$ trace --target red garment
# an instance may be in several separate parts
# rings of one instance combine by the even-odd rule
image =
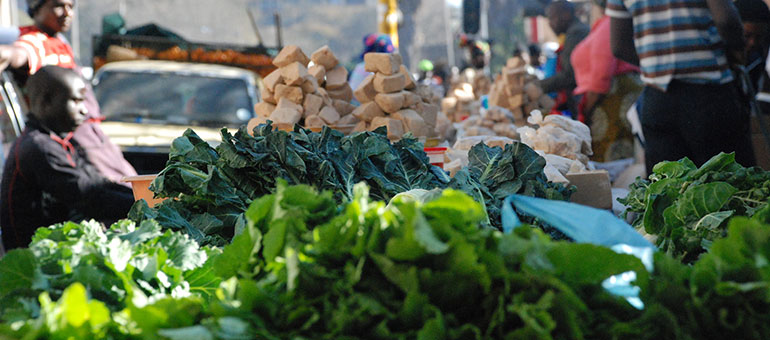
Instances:
[[[43,66],[53,65],[73,69],[77,67],[71,46],[57,36],[50,36],[42,31],[37,26],[26,26],[20,28],[20,37],[15,43],[16,46],[23,48],[28,52],[29,73],[33,74]]]
[[[609,92],[612,84],[612,79],[617,75],[640,71],[638,67],[615,58],[611,51],[610,40],[610,24],[608,16],[604,16],[595,22],[588,36],[575,47],[570,59],[574,72],[577,85],[573,93],[578,95],[590,92],[605,94]],[[585,111],[586,99],[584,95],[578,104],[578,120],[585,122]]]
[[[638,67],[623,61],[619,60],[613,56],[610,45],[610,28],[609,17],[605,16],[595,22],[589,35],[575,47],[571,56],[571,63],[573,67],[577,86],[573,93],[577,95],[592,92],[604,94],[609,92],[612,82],[614,76],[631,72],[640,72]]]

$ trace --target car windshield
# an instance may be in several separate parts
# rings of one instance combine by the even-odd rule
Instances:
[[[247,81],[240,79],[207,77],[199,75],[105,71],[99,77],[94,87],[94,92],[99,103],[102,113],[107,121],[123,121],[144,123],[189,125],[219,127],[237,127],[246,122],[254,115],[252,100],[249,95]]]

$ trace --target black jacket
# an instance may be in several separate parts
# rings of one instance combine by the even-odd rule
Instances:
[[[6,250],[28,246],[37,228],[67,221],[79,222],[83,220],[94,219],[104,223],[111,223],[121,218],[125,218],[134,201],[132,191],[124,186],[110,181],[103,177],[87,159],[83,150],[73,140],[69,143],[63,141],[60,136],[54,135],[30,116],[23,134],[17,139],[9,150],[3,171],[0,201],[0,227],[2,231],[2,239]]]

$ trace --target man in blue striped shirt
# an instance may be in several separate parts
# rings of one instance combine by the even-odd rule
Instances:
[[[730,0],[608,0],[606,13],[611,19],[611,43],[614,56],[640,66],[646,87],[643,91],[639,109],[645,142],[645,156],[648,174],[658,162],[687,157],[699,165],[720,152],[735,152],[737,161],[745,166],[753,166],[755,162],[750,138],[748,101],[736,85],[730,65],[743,63],[743,29],[736,10]]]

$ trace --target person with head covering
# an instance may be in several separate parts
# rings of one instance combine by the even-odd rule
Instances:
[[[545,93],[557,93],[555,110],[560,111],[569,111],[572,116],[576,115],[576,102],[572,93],[576,86],[575,78],[573,68],[570,61],[571,55],[575,47],[588,35],[590,28],[579,20],[576,15],[574,5],[566,0],[557,0],[548,5],[546,12],[549,25],[556,34],[563,37],[559,48],[556,52],[557,58],[556,73],[540,82],[540,85]]]
[[[72,49],[62,34],[70,29],[73,21],[75,0],[27,0],[28,8],[28,13],[35,23],[30,26],[20,27],[20,36],[14,44],[0,46],[0,70],[10,67],[21,71],[27,75],[31,75],[35,73],[41,68],[48,65],[54,65],[79,71]],[[98,123],[102,118],[98,104],[91,89],[87,84],[86,104],[89,110],[89,119],[75,133],[74,137],[87,152],[89,160],[107,177],[117,182],[123,177],[136,175],[134,168],[126,161],[118,147],[110,141],[101,129]]]
[[[87,109],[85,104],[86,84],[82,77],[73,70],[56,66],[44,66],[28,79],[26,86],[30,101],[30,109],[26,126],[20,137],[13,143],[4,166],[0,190],[0,225],[4,247],[8,250],[28,245],[37,228],[71,220],[78,221],[93,219],[108,224],[126,216],[134,201],[131,189],[111,181],[100,174],[86,158],[84,151],[73,138],[73,131],[87,120]]]
[[[365,70],[364,63],[364,55],[368,53],[395,53],[395,48],[389,36],[384,34],[371,33],[364,36],[363,41],[364,48],[358,59],[358,62],[350,74],[349,81],[350,86],[355,90],[370,73]]]
[[[604,15],[595,21],[588,36],[575,47],[571,55],[571,61],[577,86],[573,93],[577,96],[582,96],[577,107],[578,119],[586,123],[590,128],[592,137],[593,161],[604,162],[634,157],[634,141],[630,124],[626,118],[626,114],[640,94],[644,86],[638,74],[639,68],[626,62],[619,60],[613,56],[610,45],[610,36],[609,17]],[[594,0],[592,4],[604,13],[606,0]]]

